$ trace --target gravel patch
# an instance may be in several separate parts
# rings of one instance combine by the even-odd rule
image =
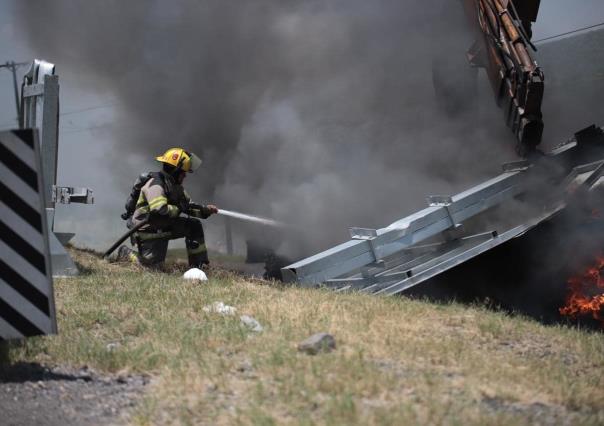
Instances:
[[[15,426],[41,424],[52,426],[67,425],[96,425],[125,423],[127,414],[139,399],[149,381],[148,376],[136,375],[103,375],[85,367],[77,369],[63,366],[51,367],[33,363],[18,363],[13,365],[0,367],[0,413],[2,413],[2,424],[6,426]]]

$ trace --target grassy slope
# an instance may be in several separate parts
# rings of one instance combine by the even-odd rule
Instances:
[[[509,424],[542,423],[595,424],[604,422],[604,335],[560,327],[546,327],[524,318],[514,318],[478,307],[433,304],[400,298],[383,298],[267,285],[216,272],[208,284],[183,283],[178,273],[153,273],[105,263],[88,254],[80,253],[76,257],[90,272],[76,279],[55,281],[60,336],[31,339],[23,346],[11,349],[11,359],[55,363],[84,364],[106,371],[147,372],[154,377],[149,393],[130,419],[135,423],[231,424],[314,423],[337,424],[410,424],[414,423],[481,424]],[[295,343],[320,330],[331,332],[339,344],[335,352],[314,357],[297,353]],[[257,335],[242,327],[237,317],[224,317],[203,312],[202,306],[219,300],[238,308],[238,314],[251,314],[265,326],[265,331]],[[107,343],[120,342],[118,349],[108,352]]]

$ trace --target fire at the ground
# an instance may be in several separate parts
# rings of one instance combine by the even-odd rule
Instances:
[[[568,281],[569,293],[566,299],[565,306],[559,309],[560,314],[574,318],[585,315],[590,315],[601,323],[604,328],[604,280],[602,276],[604,268],[604,256],[601,255],[596,258],[594,263],[583,272],[572,277]]]

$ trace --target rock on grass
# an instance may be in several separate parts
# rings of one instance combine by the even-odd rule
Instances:
[[[252,331],[257,332],[262,332],[263,328],[261,324],[254,318],[250,316],[246,315],[241,315],[240,318],[241,323]]]
[[[321,352],[325,353],[330,352],[336,348],[336,344],[335,340],[333,336],[327,333],[318,333],[311,336],[298,344],[298,351],[311,355],[315,355]]]

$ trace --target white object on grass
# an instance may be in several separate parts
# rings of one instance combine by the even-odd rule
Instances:
[[[240,318],[241,323],[247,327],[252,331],[257,332],[262,332],[263,328],[261,324],[254,318],[250,316],[246,315],[241,315]]]
[[[236,311],[236,308],[228,305],[226,305],[222,302],[218,301],[220,302],[214,302],[213,304],[203,307],[203,311],[209,313],[216,313],[224,315],[235,315]]]
[[[184,273],[183,278],[186,280],[192,280],[207,281],[208,279],[205,273],[200,269],[196,268],[192,268],[190,269]]]

